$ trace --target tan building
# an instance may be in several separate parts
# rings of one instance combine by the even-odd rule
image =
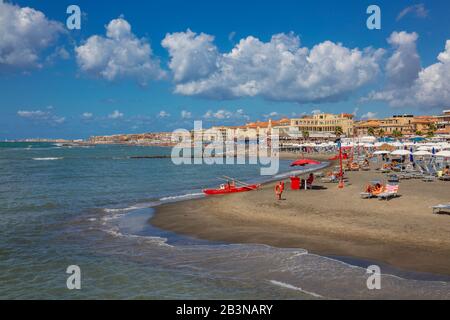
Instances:
[[[414,135],[419,131],[425,134],[428,132],[430,125],[437,123],[439,117],[429,116],[398,115],[383,119],[373,119],[365,121],[360,121],[355,123],[355,136],[365,136],[370,135],[373,133],[378,137],[382,131],[384,136],[393,136],[395,132],[399,132],[403,135]]]
[[[436,120],[437,129],[438,129],[436,133],[438,134],[442,134],[449,135],[450,133],[450,110],[444,110],[442,115],[436,117],[437,121]]]
[[[354,126],[353,115],[344,113],[339,115],[331,114],[321,113],[310,116],[306,116],[302,118],[291,119],[291,127],[295,127],[301,132],[307,132],[311,135],[319,133],[320,134],[334,134],[338,128],[341,128],[344,135],[349,137],[354,135],[353,128]]]

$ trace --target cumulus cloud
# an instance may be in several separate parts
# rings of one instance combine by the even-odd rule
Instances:
[[[19,110],[17,113],[18,116],[22,118],[39,122],[43,122],[51,124],[61,124],[65,122],[66,118],[54,114],[50,111],[34,110]],[[54,108],[48,108],[47,106],[47,110],[51,110]]]
[[[216,99],[227,99],[258,96],[271,100],[293,101],[301,103],[338,101],[346,98],[353,92],[373,80],[379,72],[379,62],[384,50],[375,50],[368,48],[363,50],[346,48],[342,44],[326,41],[311,48],[301,47],[299,38],[292,33],[274,35],[269,42],[264,42],[252,36],[242,39],[229,53],[220,53],[214,44],[212,36],[188,31],[168,34],[162,42],[163,47],[167,48],[171,59],[169,65],[174,77],[176,93],[191,96],[199,96]]]
[[[271,112],[268,114],[262,115],[266,118],[272,118],[280,116],[280,114],[278,112],[274,111],[272,112]]]
[[[371,111],[368,112],[360,117],[362,118],[360,119],[372,119],[376,117],[377,113],[373,112],[369,112]]]
[[[87,112],[86,112],[82,114],[82,118],[85,119],[91,119],[93,117],[93,113]]]
[[[243,119],[248,120],[249,116],[247,115],[243,109],[239,109],[233,112],[225,109],[220,109],[216,111],[210,110],[209,110],[204,114],[203,118],[206,119],[215,120],[213,119],[222,120],[236,120]]]
[[[20,7],[0,0],[0,70],[4,68],[31,68],[40,67],[40,54],[51,46],[64,31],[63,25],[58,22],[50,20],[40,11],[27,7]]]
[[[160,67],[160,61],[154,56],[150,45],[145,38],[139,39],[132,32],[131,25],[121,17],[110,22],[106,27],[106,36],[93,35],[84,44],[75,48],[77,61],[79,68],[83,71],[103,79],[110,81],[118,79],[127,78],[133,79],[142,85],[147,85],[149,80],[156,79],[160,79],[164,76],[164,72]]]
[[[170,114],[167,112],[163,110],[159,112],[158,117],[161,118],[166,118],[170,117]]]
[[[389,42],[395,46],[395,51],[393,55],[388,61],[386,74],[388,82],[385,88],[382,90],[370,93],[364,101],[375,100],[388,102],[392,106],[408,106],[426,108],[441,108],[450,105],[450,40],[446,40],[445,50],[439,54],[437,58],[438,62],[425,68],[419,68],[416,54],[415,43],[418,37],[413,34],[403,34],[400,46],[397,42]],[[396,38],[402,33],[397,33]],[[395,75],[396,71],[400,76]],[[388,63],[394,61],[396,63]]]
[[[219,54],[217,49],[213,43],[214,37],[203,33],[197,35],[197,34],[188,29],[186,32],[180,32],[166,35],[162,42],[162,46],[168,50],[171,58],[169,65],[170,68],[173,72],[174,80],[178,82],[186,82],[198,80],[208,76],[217,69],[217,65]]]
[[[408,33],[403,31],[401,32],[393,32],[388,39],[388,42],[395,50],[392,56],[388,59],[386,67],[386,74],[389,81],[389,85],[396,88],[401,87],[410,86],[417,78],[421,68],[420,62],[420,58],[417,52],[416,43],[418,36],[416,32]]]
[[[184,110],[182,110],[181,113],[181,118],[184,119],[188,119],[192,118],[192,113],[188,111]]]
[[[118,110],[114,110],[111,114],[108,115],[108,118],[111,119],[116,120],[114,119],[119,119],[124,117],[124,114],[122,113]]]
[[[428,17],[429,12],[426,8],[424,4],[419,4],[413,5],[405,8],[399,13],[396,19],[398,21],[405,17],[405,16],[409,14],[413,14],[417,17],[421,18],[425,18]]]

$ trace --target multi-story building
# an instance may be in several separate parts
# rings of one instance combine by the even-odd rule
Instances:
[[[308,132],[309,136],[312,136],[317,134],[325,136],[330,136],[335,134],[340,128],[342,131],[343,135],[350,137],[354,135],[353,128],[354,126],[353,115],[344,113],[339,115],[331,114],[321,113],[310,116],[306,116],[302,118],[291,119],[291,127],[297,128],[301,132]]]
[[[413,135],[419,132],[424,134],[427,133],[432,125],[438,123],[438,117],[432,116],[424,116],[402,115],[393,115],[395,116],[383,119],[373,119],[365,121],[360,121],[355,123],[355,136],[380,135],[393,136],[397,133],[404,135]]]
[[[444,110],[442,115],[436,117],[437,121],[436,122],[437,129],[438,129],[436,133],[441,134],[446,134],[444,135],[450,134],[450,110]]]

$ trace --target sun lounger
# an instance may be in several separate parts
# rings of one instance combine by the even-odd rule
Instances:
[[[389,184],[385,187],[385,191],[377,196],[378,199],[381,200],[385,199],[386,200],[397,197],[398,195],[399,185],[389,185]]]
[[[439,180],[446,181],[450,181],[450,175],[447,175],[439,177]]]
[[[398,183],[399,181],[399,176],[395,174],[391,175],[388,175],[388,182],[391,183]]]
[[[436,177],[432,176],[423,176],[422,179],[422,181],[427,182],[432,182],[436,180]]]
[[[364,192],[360,193],[361,198],[364,199],[369,199],[373,197],[373,194],[368,192]]]
[[[441,205],[434,206],[432,207],[433,211],[433,214],[436,214],[444,212],[450,212],[450,204],[439,204]]]
[[[339,181],[340,180],[336,177],[325,177],[327,178],[322,178],[321,181],[323,183],[338,183]]]

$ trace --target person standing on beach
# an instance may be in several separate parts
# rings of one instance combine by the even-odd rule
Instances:
[[[282,196],[284,189],[284,182],[280,182],[276,184],[275,189],[275,193],[277,197],[278,200],[282,200]]]

